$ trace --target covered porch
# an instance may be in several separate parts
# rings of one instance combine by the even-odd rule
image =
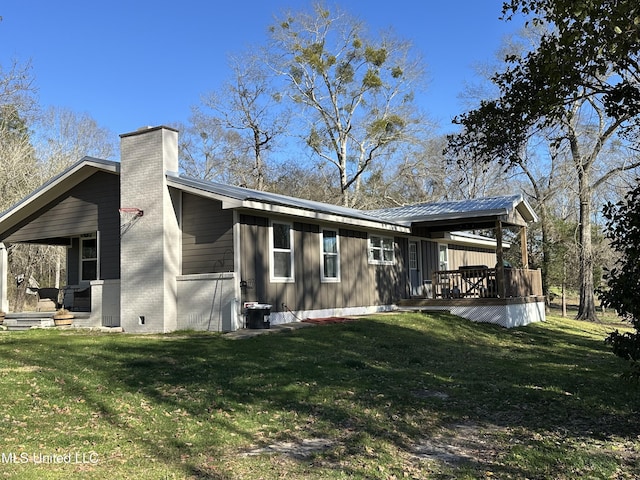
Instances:
[[[468,299],[491,298],[524,298],[532,296],[543,296],[541,271],[537,269],[503,267],[502,271],[498,268],[490,268],[486,266],[475,266],[463,266],[456,270],[433,271],[432,284],[433,299],[441,299],[464,298]]]
[[[5,312],[5,326],[14,330],[26,329],[34,326],[43,327],[52,326],[54,314],[60,309],[68,310],[74,316],[73,325],[84,327],[119,327],[120,279],[99,279],[99,252],[97,234],[86,234],[80,237],[69,237],[67,246],[63,248],[62,258],[66,257],[58,285],[50,284],[45,280],[38,278],[38,286],[26,286],[28,292],[23,308],[16,308],[17,288],[25,288],[25,285],[8,285],[14,279],[9,267],[7,245],[0,242],[0,310]],[[60,246],[59,238],[52,245]],[[30,277],[32,273],[27,271],[25,276]],[[44,245],[43,240],[39,240],[39,245]],[[15,290],[9,295],[9,289]]]
[[[74,324],[82,326],[117,326],[119,319],[120,278],[119,185],[118,166],[112,163],[86,157],[65,172],[54,178],[0,215],[0,309],[8,314],[7,319],[37,317],[42,319],[51,318],[57,308],[66,308],[75,314]],[[52,247],[61,258],[62,276],[56,275],[56,281],[40,278],[38,271],[44,256],[33,258],[17,269],[14,262],[10,271],[8,249],[13,245],[27,250],[42,246]],[[16,286],[9,284],[17,274],[23,275],[27,281],[33,276],[39,285],[34,289],[38,299],[37,306],[30,305],[33,315],[16,310],[14,302],[10,305],[8,291]]]
[[[445,239],[453,232],[492,232],[495,264],[470,264],[465,260],[450,268],[442,258],[432,269],[423,268],[423,272],[411,272],[412,279],[422,277],[424,288],[412,290],[412,297],[399,302],[399,307],[423,310],[447,311],[474,321],[495,323],[507,327],[512,327],[545,320],[545,300],[543,296],[541,270],[529,268],[527,224],[537,221],[537,216],[521,195],[510,197],[501,197],[409,207],[403,212],[404,207],[389,209],[388,214],[401,219],[404,212],[411,225],[412,233],[416,238]],[[505,246],[510,246],[505,240],[506,230],[513,233],[513,242],[521,246],[518,258],[511,264],[505,260]]]

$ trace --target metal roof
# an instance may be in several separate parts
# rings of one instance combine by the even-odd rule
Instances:
[[[166,172],[166,179],[171,186],[217,198],[227,203],[228,208],[244,208],[304,217],[325,221],[349,223],[369,227],[408,233],[411,225],[417,222],[435,222],[441,220],[470,219],[491,216],[508,215],[516,209],[526,222],[537,221],[535,213],[521,195],[516,195],[447,202],[426,203],[393,208],[366,211],[262,191],[196,179],[174,172]],[[0,227],[20,210],[22,215],[33,213],[46,202],[51,200],[58,184],[68,187],[82,180],[87,174],[82,174],[88,166],[90,170],[104,170],[119,174],[120,162],[85,157],[49,181],[16,204],[0,214]]]
[[[342,218],[353,219],[383,226],[394,226],[401,230],[407,227],[389,218],[381,218],[366,211],[294,197],[209,181],[198,180],[178,173],[167,172],[167,178],[172,186],[179,187],[188,187],[239,202],[245,207],[250,208],[258,203],[260,204],[281,206],[303,211],[336,216]]]
[[[475,199],[417,204],[384,209],[372,210],[368,213],[378,218],[385,219],[392,219],[400,223],[409,223],[421,221],[480,217],[502,215],[506,215],[517,209],[526,221],[536,221],[537,217],[522,195],[511,195],[507,196],[490,197]]]

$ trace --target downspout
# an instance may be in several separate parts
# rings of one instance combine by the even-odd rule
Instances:
[[[231,330],[236,330],[242,327],[242,321],[241,317],[242,313],[242,290],[241,283],[242,279],[241,270],[241,233],[240,214],[235,208],[233,211],[233,240],[234,262],[234,299],[231,308],[231,320],[232,324],[230,326]]]

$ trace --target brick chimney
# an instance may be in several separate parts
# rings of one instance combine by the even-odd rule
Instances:
[[[121,325],[126,332],[152,333],[174,331],[177,324],[177,295],[176,276],[180,274],[179,255],[180,240],[179,217],[179,197],[173,198],[167,185],[165,172],[178,172],[178,131],[167,127],[144,127],[134,132],[121,135],[120,208],[138,208],[143,212],[121,236],[120,270],[121,274]]]

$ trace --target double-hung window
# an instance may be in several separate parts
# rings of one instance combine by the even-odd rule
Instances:
[[[369,235],[369,262],[373,264],[393,264],[395,259],[394,246],[394,242],[393,238],[374,235]]]
[[[271,249],[271,277],[272,281],[281,282],[290,282],[294,280],[294,260],[293,237],[293,229],[291,224],[278,222],[271,222],[271,233],[270,237]]]
[[[81,237],[80,242],[80,280],[85,282],[98,279],[98,257],[97,240],[96,236],[91,235]]]
[[[323,282],[340,282],[340,268],[338,232],[334,230],[322,230],[321,242],[322,254],[321,270]]]

